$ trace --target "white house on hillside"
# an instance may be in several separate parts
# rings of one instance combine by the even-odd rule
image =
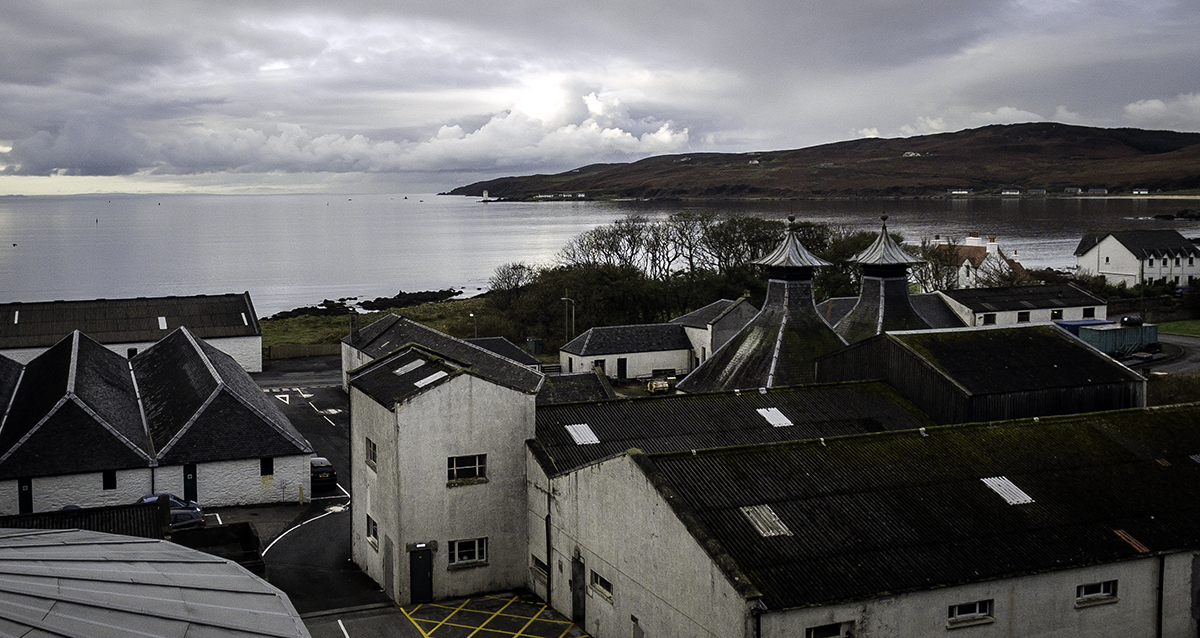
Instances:
[[[1083,236],[1075,251],[1079,275],[1103,275],[1109,284],[1133,286],[1142,283],[1172,283],[1182,285],[1195,283],[1200,277],[1200,249],[1176,230],[1138,230],[1089,233]]]

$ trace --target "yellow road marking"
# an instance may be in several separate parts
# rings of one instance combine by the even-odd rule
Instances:
[[[520,597],[515,597],[506,601],[503,607],[494,612],[482,623],[469,625],[449,622],[452,617],[468,605],[473,599],[466,599],[457,607],[434,604],[418,604],[411,612],[416,613],[422,606],[452,610],[448,615],[427,632],[422,627],[421,623],[432,623],[436,621],[432,620],[414,618],[409,611],[401,607],[402,612],[424,638],[433,638],[433,633],[442,626],[474,630],[467,636],[470,638],[483,629],[493,619],[501,617],[527,620],[526,624],[516,633],[494,629],[488,629],[488,631],[518,638],[525,636],[524,632],[536,619],[546,623],[563,624],[567,626],[558,638],[565,638],[574,624],[570,621],[539,617],[547,608],[547,604],[529,603],[539,607],[538,611],[531,617],[530,616],[501,613],[515,602],[519,601]],[[488,613],[479,610],[465,609],[474,613]],[[487,596],[495,600],[506,600],[502,597]],[[586,633],[580,638],[589,638]]]
[[[421,634],[425,638],[430,638],[430,635],[424,632],[420,625],[412,617],[409,612],[401,607],[401,610],[414,626]],[[414,614],[422,605],[418,605],[417,607],[413,609]]]
[[[498,610],[476,628],[467,638],[471,638],[490,622],[498,616],[510,605],[518,600],[518,597],[514,597],[509,600]],[[519,635],[519,633],[515,635]]]
[[[529,618],[528,622],[517,632],[517,637],[521,636],[524,632],[537,618],[544,610],[545,612],[546,605],[542,604],[539,609],[537,613],[533,616]]]

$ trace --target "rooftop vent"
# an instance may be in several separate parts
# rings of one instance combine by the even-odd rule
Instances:
[[[394,371],[395,375],[402,376],[415,370],[423,366],[425,362],[422,360],[414,360],[402,366]]]
[[[582,445],[599,444],[600,442],[598,438],[591,429],[589,425],[585,423],[566,425],[565,428],[577,445]]]
[[[760,408],[756,411],[774,427],[785,427],[795,425],[787,417],[782,414],[778,408],[773,407],[769,408]]]
[[[1007,503],[1011,505],[1027,504],[1035,502],[1032,498],[1011,482],[1008,478],[1002,476],[1000,477],[985,478],[979,479],[983,482],[990,488],[1006,500]]]
[[[418,381],[414,382],[414,386],[421,388],[449,375],[444,371],[438,371]]]
[[[765,505],[748,506],[740,508],[741,511],[760,534],[765,537],[782,536],[789,536],[793,534],[780,519],[770,506]]]

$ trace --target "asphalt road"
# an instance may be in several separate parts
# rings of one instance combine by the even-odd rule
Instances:
[[[1155,372],[1163,372],[1174,375],[1188,375],[1200,373],[1200,338],[1176,335],[1160,334],[1159,341],[1164,344],[1168,344],[1184,350],[1182,356],[1161,364],[1151,364],[1148,369]],[[1146,367],[1139,367],[1140,372]]]

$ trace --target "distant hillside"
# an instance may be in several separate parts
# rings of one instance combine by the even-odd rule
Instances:
[[[897,139],[861,139],[795,150],[735,154],[697,153],[654,157],[632,163],[590,165],[561,174],[503,178],[480,182],[449,191],[454,195],[481,196],[485,189],[491,198],[528,199],[541,195],[581,193],[590,198],[745,198],[939,196],[951,189],[972,189],[976,194],[999,193],[1003,188],[1042,189],[1053,195],[1069,187],[1106,188],[1113,193],[1128,193],[1134,188],[1168,191],[1200,189],[1200,133],[1081,127],[1054,123],[996,125],[958,132]]]

